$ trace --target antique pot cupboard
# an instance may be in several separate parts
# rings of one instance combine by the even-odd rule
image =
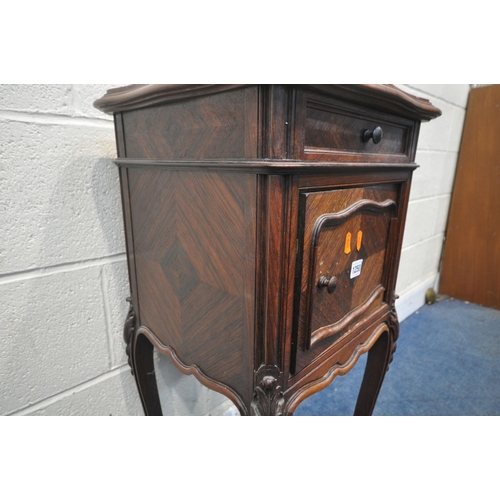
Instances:
[[[363,353],[370,352],[354,414],[370,416],[395,349],[399,326],[395,308],[395,285],[420,124],[442,114],[428,101],[410,95],[390,85],[344,85],[178,84],[174,85],[136,85],[110,90],[94,106],[114,115],[131,290],[130,307],[124,333],[129,359],[146,415],[162,415],[152,355],[154,348],[169,356],[178,369],[232,400],[242,415],[291,415],[303,399],[327,386],[337,376],[348,372]]]

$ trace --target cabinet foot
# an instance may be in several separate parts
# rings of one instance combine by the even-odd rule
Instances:
[[[134,375],[141,399],[144,411],[146,416],[163,416],[157,385],[155,371],[153,354],[154,350],[154,346],[144,334],[136,333],[133,340],[131,350],[134,369]]]
[[[389,330],[384,332],[378,339],[368,353],[368,358],[363,379],[357,401],[354,413],[355,416],[371,416],[373,412],[385,375],[393,358],[394,353],[396,349],[396,342],[399,336],[399,324],[395,310],[393,309],[388,320],[388,324]]]
[[[162,410],[157,387],[153,355],[154,347],[146,336],[136,331],[136,318],[131,299],[127,299],[130,304],[130,308],[125,322],[124,333],[124,340],[126,344],[126,352],[128,357],[128,361],[135,379],[143,408],[146,416],[162,416]]]

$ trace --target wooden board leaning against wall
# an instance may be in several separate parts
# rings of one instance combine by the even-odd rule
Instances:
[[[469,301],[487,307],[500,309],[500,142],[498,138],[500,127],[500,85],[473,88],[470,93],[451,206],[443,258],[440,286],[440,292],[462,300]]]

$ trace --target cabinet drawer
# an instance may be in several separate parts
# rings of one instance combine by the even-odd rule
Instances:
[[[332,99],[321,98],[313,95],[305,94],[302,99],[301,111],[298,118],[300,133],[295,154],[297,158],[309,160],[391,163],[406,163],[412,161],[415,126],[413,121],[357,105],[347,105]]]
[[[296,370],[302,369],[325,350],[359,327],[383,306],[388,276],[388,245],[391,231],[396,230],[397,184],[306,193],[300,194],[299,253],[298,271],[296,282],[296,333],[297,345]]]

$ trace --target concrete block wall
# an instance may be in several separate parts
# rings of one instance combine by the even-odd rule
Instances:
[[[452,192],[466,111],[468,97],[471,84],[405,84],[398,87],[412,94],[428,99],[443,112],[442,116],[430,122],[422,123],[416,162],[421,167],[415,171],[413,180],[397,285],[397,292],[400,297],[396,305],[401,322],[425,303],[425,293],[428,288],[434,288],[437,292],[439,281],[439,268]]]
[[[125,298],[129,295],[118,176],[112,161],[116,154],[112,119],[92,108],[93,101],[118,84],[69,85],[0,85],[0,294],[3,306],[0,310],[0,415],[143,415],[133,379],[126,364],[121,334],[127,307]],[[425,289],[435,286],[469,85],[421,85],[407,84],[400,88],[428,98],[443,110],[443,117],[422,127],[417,160],[422,166],[415,174],[398,284],[400,317],[405,317],[423,304]],[[232,406],[226,398],[203,387],[194,378],[181,375],[165,356],[155,355],[161,401],[165,415],[217,415],[228,411]]]
[[[0,85],[0,294],[2,305],[0,309],[0,415],[143,415],[134,381],[127,364],[122,338],[123,323],[128,309],[125,299],[129,295],[118,174],[111,160],[116,156],[113,121],[92,107],[93,101],[118,84],[103,85]],[[168,415],[221,414],[229,405],[227,399],[203,387],[192,377],[181,376],[166,357],[156,356],[164,412]]]

